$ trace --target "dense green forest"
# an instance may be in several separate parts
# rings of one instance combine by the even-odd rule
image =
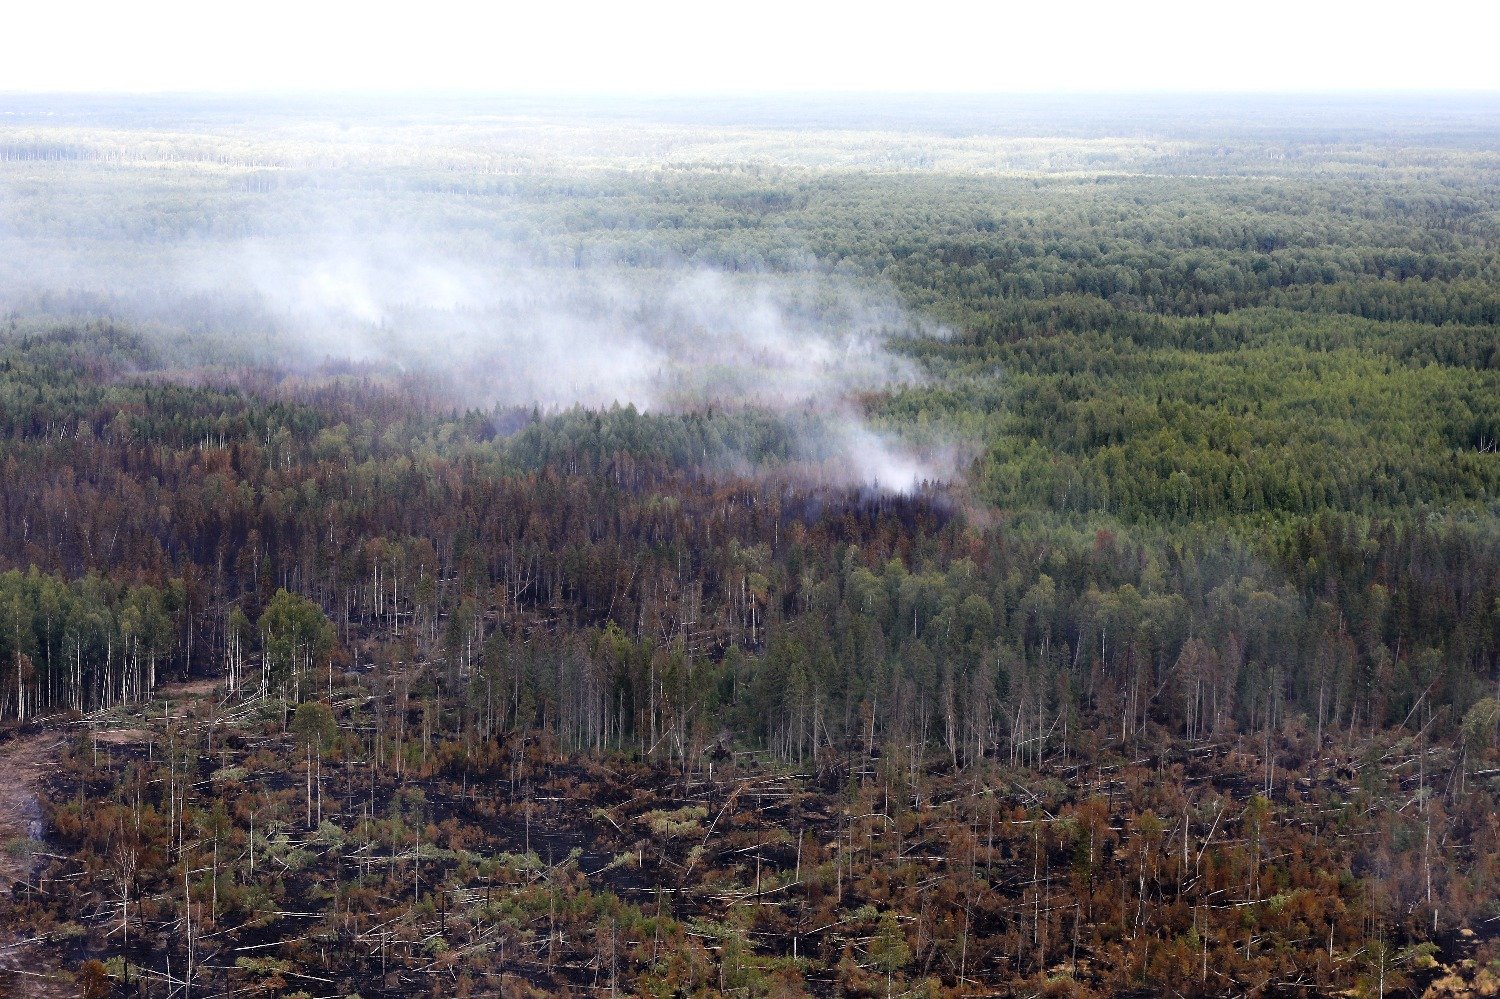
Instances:
[[[22,106],[0,135],[0,715],[11,747],[52,745],[40,828],[11,830],[11,936],[85,995],[549,994],[595,988],[651,995],[1275,995],[1494,988],[1500,913],[1500,162],[1490,108],[1306,108],[1299,125],[1233,101],[1206,118],[1163,102],[1102,111],[1088,107],[787,110],[638,106],[406,113],[159,103],[133,114],[81,100],[60,122]],[[664,375],[708,389],[648,398],[653,353],[615,401],[530,397],[503,373],[545,337],[574,337],[583,316],[651,344],[656,317],[692,314],[686,337],[735,347]],[[311,247],[340,261],[315,308],[249,276]],[[876,483],[848,453],[911,454],[920,481]],[[436,262],[446,268],[360,312],[373,286]],[[764,328],[819,373],[805,383],[753,339]],[[575,286],[596,289],[583,311],[535,305]],[[585,336],[559,352],[635,363]],[[764,377],[791,385],[782,396],[724,390]],[[541,340],[506,341],[501,326],[524,320]],[[713,308],[660,307],[701,291]],[[856,323],[858,352],[826,329]]]

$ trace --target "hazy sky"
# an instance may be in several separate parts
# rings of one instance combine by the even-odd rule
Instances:
[[[1500,2],[1297,0],[1227,3],[1210,0],[1125,0],[860,3],[789,0],[721,4],[708,0],[528,0],[521,2],[259,0],[251,5],[178,0],[15,0],[0,17],[0,91],[466,90],[673,93],[744,91],[902,91],[1500,89]]]

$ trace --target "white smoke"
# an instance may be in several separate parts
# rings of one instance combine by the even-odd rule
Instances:
[[[480,406],[603,407],[618,403],[656,412],[744,406],[786,413],[817,413],[822,439],[802,443],[827,479],[900,491],[955,476],[951,451],[916,446],[867,424],[862,396],[921,381],[921,370],[892,345],[912,336],[943,334],[899,304],[894,295],[814,267],[792,272],[736,272],[693,265],[640,267],[616,263],[557,264],[486,233],[465,243],[450,231],[359,231],[312,217],[304,230],[235,239],[156,240],[125,245],[107,240],[46,240],[0,235],[0,303],[31,309],[59,290],[78,294],[95,310],[192,329],[262,326],[276,330],[275,347],[287,362],[311,365],[344,358],[439,374],[467,404]]]

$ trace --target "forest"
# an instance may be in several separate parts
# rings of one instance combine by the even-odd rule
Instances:
[[[800,996],[1489,995],[1500,989],[1500,153],[1500,116],[1482,102],[1300,105],[1037,99],[1011,107],[626,103],[393,106],[74,98],[62,109],[17,99],[0,135],[0,881],[0,990],[35,996]]]

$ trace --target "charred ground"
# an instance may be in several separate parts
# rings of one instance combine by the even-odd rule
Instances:
[[[142,120],[109,108],[57,121],[21,106],[0,142],[6,213],[0,288],[0,775],[7,796],[0,925],[4,987],[27,994],[190,996],[633,993],[656,995],[1290,995],[1494,991],[1500,795],[1500,374],[1494,121],[1485,109],[1375,109],[1354,132],[1260,115],[1208,124],[1135,114],[1151,135],[1110,136],[1086,115],[1061,139],[1017,133],[1031,118],[976,118],[972,136],[929,121],[898,146],[882,129],[622,120],[619,114],[542,124],[471,114],[453,131],[372,116],[393,142],[316,117],[247,123],[238,104],[181,116],[169,101]],[[662,292],[703,270],[712,303],[796,287],[795,303],[774,302],[776,356],[691,372],[721,392],[820,345],[832,315],[901,327],[859,353],[880,379],[817,379],[835,404],[689,396],[663,405],[536,405],[479,359],[502,356],[483,335],[574,288],[620,281],[621,327],[649,346]],[[944,453],[952,481],[896,492],[851,484],[848,447]],[[434,274],[504,290],[486,260],[526,291],[500,304],[407,301]],[[305,264],[338,294],[388,308],[361,326],[324,302],[288,304]],[[258,261],[277,283],[202,285],[202,260]],[[717,307],[673,334],[705,343],[741,318]]]

